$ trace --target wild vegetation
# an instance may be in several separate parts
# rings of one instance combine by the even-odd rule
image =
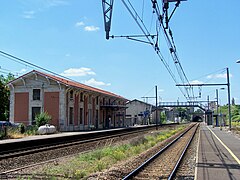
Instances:
[[[231,105],[231,109],[232,121],[232,125],[234,126],[239,124],[240,120],[240,105]],[[229,105],[223,105],[225,106],[220,106],[219,108],[219,112],[222,114],[226,114],[226,119],[229,119],[228,106]],[[228,120],[227,123],[228,125]]]
[[[170,130],[168,129],[164,131],[153,133],[149,135],[142,136],[130,141],[128,144],[109,146],[90,152],[78,155],[77,157],[70,159],[62,164],[56,165],[46,167],[40,170],[41,174],[45,174],[51,176],[53,180],[55,177],[63,176],[66,178],[80,179],[85,177],[92,173],[102,171],[112,166],[118,162],[124,160],[128,159],[139,154],[144,151],[152,147],[158,143],[170,137],[178,132],[184,128],[184,125],[174,130]],[[34,179],[34,173],[39,174],[37,171],[32,174]]]
[[[12,74],[8,74],[7,76],[0,75],[0,103],[1,101],[0,106],[0,121],[4,121],[8,120],[9,114],[9,103],[10,91],[7,85],[7,83],[14,79],[14,76]]]
[[[43,125],[47,124],[51,121],[52,117],[46,112],[41,112],[41,113],[36,115],[36,123],[37,127],[39,127]]]
[[[36,135],[37,133],[38,128],[42,125],[48,124],[51,120],[51,116],[46,112],[42,112],[36,116],[36,125],[32,125],[26,126],[25,125],[21,123],[17,126],[12,126],[14,127],[8,126],[10,127],[5,127],[4,129],[0,130],[0,139],[5,138],[13,139],[20,138],[27,136]]]

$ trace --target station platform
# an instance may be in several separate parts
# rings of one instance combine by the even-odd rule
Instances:
[[[85,131],[67,132],[60,132],[52,134],[42,135],[38,135],[28,136],[17,139],[6,139],[0,140],[0,145],[3,144],[13,143],[18,142],[23,142],[35,140],[49,139],[53,138],[64,137],[72,136],[85,135],[97,133],[107,132],[114,131],[120,131],[126,129],[132,129],[139,128],[150,127],[147,125],[137,125],[135,126],[123,127],[115,128],[105,129],[93,130]],[[153,124],[152,127],[155,127]]]
[[[109,129],[99,130],[87,131],[71,132],[63,132],[51,134],[45,135],[39,135],[27,136],[22,138],[16,139],[8,139],[0,140],[0,144],[5,144],[9,143],[22,142],[36,140],[48,139],[62,137],[72,136],[76,135],[91,134],[99,132],[114,131],[116,131],[124,129],[125,128],[116,128],[114,129]]]
[[[28,136],[16,139],[6,139],[0,140],[0,144],[12,143],[17,142],[22,142],[26,141],[37,140],[49,138],[53,138],[65,136],[71,136],[80,134],[84,134],[89,133],[88,131],[86,132],[66,132],[54,134],[42,135],[38,135]]]
[[[196,167],[195,180],[215,180],[213,179],[221,180],[225,180],[229,179],[234,180],[240,179],[240,138],[236,136],[230,132],[226,130],[222,130],[218,127],[213,128],[212,126],[208,126],[204,124],[201,124],[200,129],[200,135],[198,147],[198,156],[196,162]]]

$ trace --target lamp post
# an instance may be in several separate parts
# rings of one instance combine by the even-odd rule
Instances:
[[[228,106],[229,120],[229,129],[231,132],[231,110],[230,95],[230,84],[229,73],[229,69],[227,68],[226,67],[227,71],[227,84],[228,98]]]
[[[218,89],[216,89],[216,96],[217,104],[216,102],[217,107],[217,111],[216,122],[216,126],[218,126],[220,124],[221,125],[221,123],[220,123],[219,122],[219,118],[218,117],[219,113],[218,102],[218,97],[219,99],[218,94]]]

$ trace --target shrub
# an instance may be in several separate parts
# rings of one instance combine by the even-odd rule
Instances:
[[[47,112],[43,112],[39,114],[36,116],[36,123],[37,127],[41,127],[40,126],[50,123],[48,122],[51,121],[52,118],[51,117]]]
[[[26,127],[25,130],[25,134],[28,135],[36,135],[37,133],[38,127],[35,125],[30,125]]]
[[[24,133],[26,128],[25,127],[23,123],[20,123],[18,127],[19,129],[19,131],[22,135]]]
[[[5,135],[4,131],[0,128],[0,139],[2,139],[6,136]]]

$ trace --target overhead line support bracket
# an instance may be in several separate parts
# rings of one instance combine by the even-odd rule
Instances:
[[[112,13],[113,8],[113,4],[114,0],[102,0],[103,13],[104,17],[104,23],[106,35],[106,39],[109,39],[109,35],[111,27]]]

